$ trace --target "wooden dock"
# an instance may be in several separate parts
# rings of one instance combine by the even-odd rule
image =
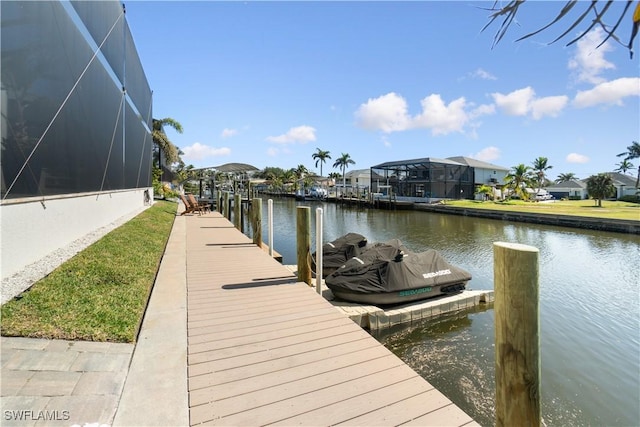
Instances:
[[[278,425],[356,425],[360,426],[431,425],[478,425],[470,417],[372,337],[308,286],[298,282],[291,272],[255,245],[218,213],[187,216],[186,233],[188,367],[188,383],[190,424],[247,426]]]

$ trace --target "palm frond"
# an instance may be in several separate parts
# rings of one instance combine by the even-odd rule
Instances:
[[[604,2],[600,0],[591,0],[588,5],[563,32],[547,44],[554,44],[576,30],[581,24],[585,23],[585,19],[593,12],[594,16],[590,23],[575,37],[565,45],[569,46],[584,38],[595,26],[600,26],[607,35],[599,44],[597,48],[612,39],[628,49],[632,58],[633,56],[632,45],[640,24],[635,18],[635,12],[632,18],[632,33],[628,43],[624,44],[616,34],[629,10],[632,6],[633,0],[627,0],[624,7],[619,13],[613,26],[607,25],[604,20],[606,16],[610,15],[611,7],[616,0],[608,0]],[[511,25],[516,22],[516,16],[521,6],[528,0],[512,0],[503,6],[499,6],[497,1],[493,2],[493,7],[487,10],[492,11],[487,24],[482,28],[481,32],[501,19],[500,25],[493,38],[492,49],[504,38]],[[516,39],[516,41],[522,41],[549,29],[563,19],[580,3],[585,3],[578,0],[567,0],[556,16],[545,25],[536,30]],[[640,3],[637,4],[636,13],[640,13]],[[604,5],[601,10],[597,7],[599,3]]]

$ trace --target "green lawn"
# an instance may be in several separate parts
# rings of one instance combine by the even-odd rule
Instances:
[[[507,211],[512,211],[542,214],[571,215],[614,219],[633,220],[640,221],[640,204],[636,204],[628,202],[614,201],[602,201],[602,207],[597,207],[593,200],[560,200],[548,202],[528,202],[517,200],[505,202],[458,200],[451,201],[447,200],[445,205],[456,207],[461,207]]]
[[[78,340],[125,342],[134,342],[146,306],[149,294],[175,218],[176,204],[169,202],[157,202],[151,207],[76,255],[21,295],[3,305],[1,309],[1,335]]]

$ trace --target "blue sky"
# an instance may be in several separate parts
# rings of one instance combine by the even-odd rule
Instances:
[[[565,2],[526,2],[506,37],[492,49],[493,36],[500,26],[496,22],[482,33],[492,2],[216,2],[134,1],[126,3],[127,19],[152,90],[154,118],[173,117],[185,127],[181,135],[167,128],[170,139],[185,153],[182,159],[198,168],[233,162],[249,163],[257,167],[276,166],[286,169],[303,165],[318,173],[312,154],[319,148],[330,152],[332,158],[323,165],[324,176],[329,173],[336,158],[347,152],[356,163],[350,169],[363,169],[387,161],[428,157],[437,158],[464,155],[506,167],[532,163],[536,157],[546,156],[553,168],[548,175],[553,180],[558,174],[572,172],[580,178],[615,169],[621,159],[615,156],[640,138],[640,74],[638,56],[631,61],[626,47],[611,42],[595,50],[604,35],[599,29],[568,48],[569,38],[548,44],[571,24],[568,18],[533,38],[515,42],[517,38],[537,29],[554,18]],[[618,34],[625,43],[630,38],[630,11]]]

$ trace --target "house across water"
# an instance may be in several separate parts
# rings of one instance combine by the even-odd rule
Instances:
[[[494,194],[500,196],[504,178],[508,174],[509,168],[504,167],[462,156],[457,156],[444,159],[432,158],[426,158],[386,162],[371,167],[370,180],[371,193],[388,194],[388,190],[399,199],[417,202],[429,202],[442,199],[474,199],[476,186],[486,185],[494,188]]]
[[[545,187],[547,191],[557,199],[567,198],[579,200],[588,198],[586,179],[581,180],[571,180],[558,183]],[[608,175],[612,178],[616,193],[612,198],[618,199],[627,196],[631,196],[635,195],[637,191],[636,186],[636,178],[621,173],[613,172],[609,172]]]

